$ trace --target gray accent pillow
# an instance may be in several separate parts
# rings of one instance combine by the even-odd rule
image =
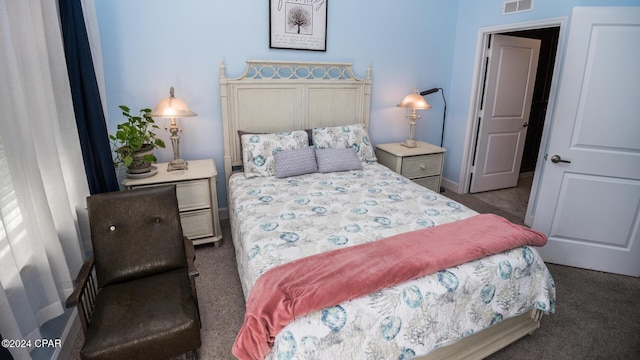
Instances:
[[[291,149],[278,152],[274,154],[275,164],[275,174],[276,178],[283,178],[317,172],[318,168],[316,161],[315,152],[313,147],[304,147],[306,148]]]
[[[354,148],[332,148],[330,149],[316,149],[315,153],[318,166],[318,171],[321,173],[335,172],[355,170],[362,170],[362,163]]]

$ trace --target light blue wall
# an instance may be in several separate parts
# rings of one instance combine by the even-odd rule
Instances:
[[[457,16],[457,22],[450,95],[448,102],[447,126],[445,130],[445,138],[444,145],[447,150],[444,172],[444,176],[451,181],[458,183],[462,183],[461,167],[468,121],[469,103],[472,87],[477,38],[479,29],[494,26],[570,16],[573,6],[640,6],[640,0],[534,0],[534,10],[515,14],[503,15],[502,10],[504,0],[460,0]]]
[[[451,72],[456,21],[457,1],[445,0],[409,0],[376,2],[364,0],[328,1],[327,52],[269,49],[269,1],[149,0],[95,0],[100,30],[105,71],[110,132],[115,131],[115,126],[123,120],[117,105],[125,104],[134,109],[154,106],[162,97],[166,97],[170,86],[175,86],[176,96],[184,100],[199,116],[182,120],[181,155],[184,159],[215,158],[220,174],[223,170],[223,147],[220,99],[218,80],[220,61],[224,60],[228,76],[237,77],[244,71],[244,62],[249,59],[353,62],[356,76],[364,76],[367,65],[372,65],[373,86],[370,133],[373,143],[379,143],[404,140],[408,135],[408,124],[401,109],[394,106],[415,87],[422,89],[441,87],[448,91]],[[433,106],[418,125],[416,138],[439,143],[442,105],[440,97],[433,94],[429,99]],[[220,180],[218,186],[220,207],[226,207],[226,190]],[[157,153],[160,161],[170,161],[172,154],[170,147]],[[167,140],[168,134],[163,130],[161,136]]]
[[[474,0],[328,1],[327,52],[269,49],[269,1],[147,0],[95,0],[100,29],[105,72],[110,132],[123,120],[117,106],[124,103],[134,109],[154,106],[161,97],[167,97],[169,86],[176,86],[176,96],[184,99],[199,116],[183,120],[181,154],[184,159],[215,158],[222,179],[223,150],[218,78],[220,61],[224,60],[229,77],[240,76],[246,59],[332,61],[353,63],[357,75],[364,76],[367,65],[372,65],[373,79],[370,134],[374,144],[404,140],[408,134],[408,126],[403,110],[394,106],[415,87],[422,90],[434,87],[442,87],[447,98],[447,125],[444,145],[447,149],[444,176],[455,183],[459,182],[467,123],[478,28],[565,16],[569,16],[573,6],[622,5],[640,5],[640,0],[534,0],[534,11],[506,16],[502,15],[503,0]],[[416,138],[438,144],[440,139],[443,103],[439,93],[427,97],[433,108],[423,112],[416,131]],[[222,181],[218,181],[219,207],[226,208],[226,191]],[[170,147],[157,153],[160,161],[170,161],[172,154]],[[162,130],[161,136],[168,140],[168,134]]]

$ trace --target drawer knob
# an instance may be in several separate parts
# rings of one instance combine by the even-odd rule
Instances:
[[[421,164],[420,167],[421,170],[426,170],[426,166],[423,164]]]

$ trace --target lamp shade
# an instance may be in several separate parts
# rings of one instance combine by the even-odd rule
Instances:
[[[150,115],[153,117],[162,118],[179,118],[196,116],[197,114],[189,109],[186,103],[180,99],[174,97],[174,89],[172,86],[170,89],[170,97],[162,99],[156,106],[152,111]]]
[[[416,90],[416,92],[408,95],[404,97],[404,99],[396,106],[400,107],[418,109],[429,109],[432,107],[428,103],[423,96],[419,95]]]

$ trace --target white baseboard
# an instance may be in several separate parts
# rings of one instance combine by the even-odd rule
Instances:
[[[441,182],[441,186],[447,190],[449,190],[459,194],[463,193],[463,192],[459,190],[459,184],[456,182],[451,180],[444,177],[443,177]]]
[[[230,219],[229,218],[228,208],[219,208],[218,213],[219,211],[219,216],[220,220],[226,219]]]

